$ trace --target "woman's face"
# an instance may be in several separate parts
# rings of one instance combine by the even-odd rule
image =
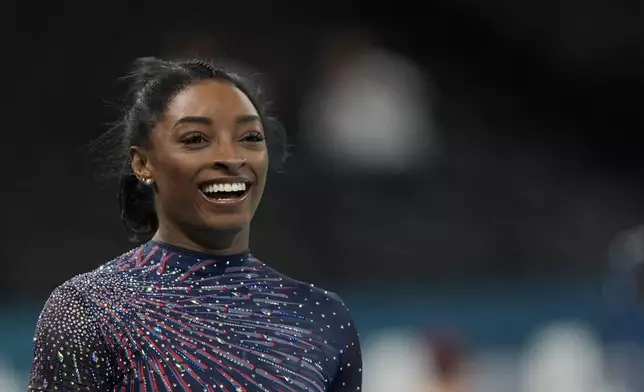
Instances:
[[[186,87],[171,101],[164,116],[151,131],[148,146],[133,148],[133,169],[139,178],[151,178],[156,184],[156,206],[160,224],[189,228],[193,230],[240,230],[249,224],[262,197],[268,169],[268,154],[263,128],[257,111],[247,96],[234,86],[224,81],[206,80]]]

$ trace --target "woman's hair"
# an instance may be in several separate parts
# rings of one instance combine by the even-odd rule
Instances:
[[[159,225],[154,207],[154,198],[153,189],[140,183],[131,168],[130,147],[135,146],[143,146],[147,144],[150,133],[154,127],[163,117],[172,99],[185,88],[200,81],[209,79],[223,81],[231,84],[247,96],[258,112],[265,131],[269,152],[269,163],[271,168],[279,170],[287,157],[285,132],[278,122],[266,113],[266,107],[259,102],[259,90],[251,88],[238,76],[204,60],[191,60],[171,61],[148,57],[138,59],[134,62],[132,71],[124,79],[130,83],[125,106],[123,105],[121,119],[102,136],[97,140],[97,144],[108,142],[110,169],[108,174],[119,178],[120,182],[118,200],[121,212],[121,218],[133,241],[154,233]]]

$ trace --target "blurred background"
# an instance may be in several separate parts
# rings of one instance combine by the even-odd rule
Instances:
[[[0,292],[0,392],[24,391],[30,367],[35,323],[48,294],[67,279],[94,268],[136,245],[129,242],[119,218],[115,182],[100,180],[101,168],[87,148],[120,114],[114,106],[126,89],[117,81],[137,56],[203,56],[225,61],[258,83],[289,134],[292,156],[283,173],[272,175],[253,229],[252,248],[255,255],[290,276],[336,291],[348,303],[360,331],[364,357],[364,391],[504,392],[644,391],[644,229],[644,157],[643,153],[644,11],[640,0],[466,0],[388,3],[327,1],[308,4],[267,1],[190,3],[105,1],[4,5],[2,44],[5,88],[0,174],[3,178]]]

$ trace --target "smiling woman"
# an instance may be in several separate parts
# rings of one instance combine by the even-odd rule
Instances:
[[[28,390],[32,391],[359,391],[362,383],[360,342],[352,318],[342,300],[335,294],[285,276],[254,257],[249,250],[250,223],[262,197],[270,164],[280,164],[284,160],[275,121],[268,118],[249,89],[237,77],[203,61],[166,61],[148,58],[137,61],[133,75],[132,102],[119,126],[110,131],[118,134],[121,184],[119,195],[123,221],[132,235],[152,235],[151,239],[104,264],[98,269],[68,280],[53,292],[44,307],[37,325],[33,366]]]
[[[268,152],[265,140],[265,131],[259,114],[249,95],[228,79],[205,79],[191,84],[176,93],[163,114],[152,128],[145,143],[130,146],[131,164],[134,175],[148,185],[153,186],[155,193],[155,211],[159,224],[154,240],[204,252],[229,253],[238,254],[248,248],[249,224],[263,194],[268,168]],[[233,185],[238,192],[241,185],[245,192],[233,194]]]

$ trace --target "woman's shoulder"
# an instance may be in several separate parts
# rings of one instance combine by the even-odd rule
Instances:
[[[120,272],[118,266],[121,261],[131,256],[135,253],[136,247],[106,262],[102,262],[99,266],[86,272],[75,275],[57,286],[52,290],[47,300],[45,307],[50,304],[60,304],[73,303],[84,306],[94,301],[99,297],[114,290],[118,280],[116,275]]]
[[[76,311],[86,311],[91,307],[90,304],[95,302],[95,298],[99,295],[98,291],[109,290],[109,280],[99,278],[95,271],[89,272],[77,275],[71,278],[54,288],[50,293],[45,303],[42,314],[53,313],[68,312],[72,307]]]
[[[316,285],[312,283],[301,280],[285,274],[268,265],[262,261],[255,259],[269,274],[273,274],[279,277],[282,282],[281,284],[282,288],[288,287],[292,289],[293,294],[309,304],[326,308],[337,315],[351,318],[349,309],[343,297],[338,293]]]
[[[87,281],[90,277],[86,274],[81,274],[66,281],[53,289],[46,300],[39,314],[36,331],[36,337],[43,341],[54,335],[59,339],[64,338],[69,341],[80,338],[80,335],[93,335],[97,333],[98,326],[97,322],[88,322],[98,320],[99,310],[94,299],[90,286]]]

